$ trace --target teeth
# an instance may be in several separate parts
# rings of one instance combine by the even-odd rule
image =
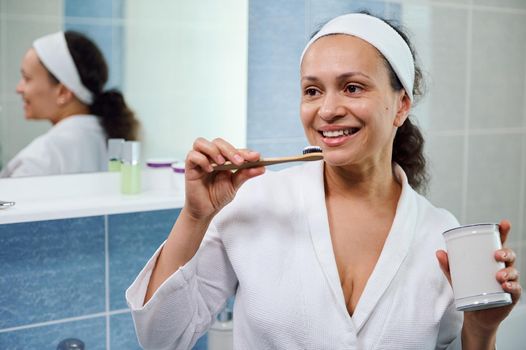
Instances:
[[[351,129],[346,129],[330,131],[323,131],[322,133],[324,137],[336,137],[345,136],[353,134],[359,130],[358,128],[349,128]]]

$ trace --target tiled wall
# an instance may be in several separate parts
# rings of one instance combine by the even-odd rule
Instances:
[[[59,220],[0,225],[0,265],[2,269],[0,276],[0,350],[34,349],[55,349],[60,341],[67,338],[77,338],[85,343],[87,349],[126,350],[139,349],[130,315],[124,297],[124,292],[158,246],[167,236],[179,213],[178,209]],[[206,335],[193,349],[205,350],[206,346]]]
[[[448,209],[463,223],[497,221],[504,217],[510,219],[514,228],[507,242],[519,254],[518,263],[522,272],[526,271],[526,27],[526,0],[452,0],[440,1],[422,0],[363,1],[347,0],[292,0],[285,3],[277,0],[250,1],[248,106],[247,143],[249,147],[269,156],[298,153],[306,144],[299,118],[299,58],[306,42],[315,29],[332,17],[343,13],[364,9],[387,18],[398,19],[408,28],[421,59],[428,83],[428,95],[414,110],[415,118],[421,126],[427,140],[426,150],[430,165],[431,182],[428,196],[434,204]]]

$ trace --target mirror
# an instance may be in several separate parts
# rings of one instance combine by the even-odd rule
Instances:
[[[80,1],[70,0],[31,1],[0,0],[1,29],[0,44],[1,79],[0,122],[0,168],[35,138],[52,128],[48,121],[25,120],[22,100],[14,90],[20,78],[20,61],[34,39],[60,30],[74,30],[84,33],[96,42],[103,53],[109,66],[110,78],[106,88],[116,87],[122,91],[129,106],[136,114],[141,123],[142,159],[168,157],[183,159],[195,138],[199,136],[210,138],[222,135],[239,147],[246,147],[246,114],[248,23],[248,0],[236,0],[187,2],[163,1],[153,4],[147,0]]]

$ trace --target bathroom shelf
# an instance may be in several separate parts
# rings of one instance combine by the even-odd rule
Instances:
[[[143,176],[143,189],[141,193],[134,195],[124,195],[120,193],[120,173],[99,173],[8,179],[0,179],[0,200],[16,201],[16,206],[0,210],[0,224],[27,222],[124,213],[168,209],[181,208],[184,202],[183,175],[179,174],[152,172],[144,171]]]

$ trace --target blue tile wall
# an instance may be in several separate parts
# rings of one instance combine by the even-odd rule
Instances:
[[[260,139],[272,139],[288,137],[303,137],[303,132],[299,119],[299,99],[300,95],[299,80],[299,60],[305,41],[305,5],[303,0],[295,0],[284,2],[276,0],[269,1],[249,1],[249,10],[248,97],[247,106],[248,110],[247,131],[248,141]]]
[[[132,317],[130,313],[124,313],[110,316],[110,330],[111,334],[110,341],[110,348],[113,349],[140,350],[141,348],[138,342],[133,325]]]
[[[1,225],[0,236],[2,247],[0,251],[0,265],[2,269],[0,276],[0,329],[96,313],[104,311],[105,303],[104,270],[104,218],[99,216],[85,218],[5,225]]]
[[[44,349],[55,350],[57,346],[62,340],[72,338],[80,340],[84,343],[86,350],[101,350],[105,349],[106,339],[105,327],[106,329],[105,317],[97,317],[91,319],[43,326],[4,333],[0,333],[0,349],[5,350],[39,350]],[[128,349],[126,348],[114,348],[117,349]]]
[[[127,308],[124,295],[126,289],[133,281],[142,268],[158,247],[167,237],[179,213],[178,209],[114,215],[108,217],[109,238],[110,284],[110,309],[115,310]]]

